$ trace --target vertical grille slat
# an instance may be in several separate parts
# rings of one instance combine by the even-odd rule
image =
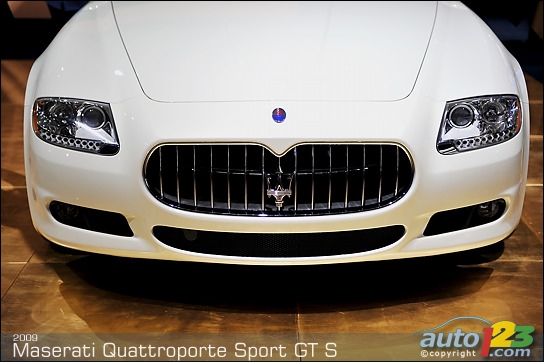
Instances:
[[[266,149],[262,148],[262,154],[261,158],[262,162],[262,178],[261,203],[261,211],[265,211],[265,201],[266,187],[267,180],[266,182],[265,165],[265,150]]]
[[[180,177],[179,179],[180,171],[180,167],[179,152],[179,148],[180,147],[176,146],[176,192],[176,196],[178,204],[181,204],[180,184]]]
[[[195,209],[197,206],[197,191],[196,172],[196,146],[194,146],[192,147],[193,153],[193,166],[192,170],[193,182],[193,196],[194,205]]]
[[[349,185],[349,149],[347,145],[345,148],[346,155],[345,172],[345,189],[344,204],[344,208],[348,208]]]
[[[294,156],[294,172],[295,176],[294,183],[294,210],[297,211],[298,209],[298,161],[298,157],[297,148],[296,146],[293,150]]]
[[[303,216],[360,212],[386,207],[403,197],[411,186],[413,175],[411,158],[402,147],[391,144],[300,144],[279,156],[258,144],[220,144],[162,145],[149,154],[144,167],[144,176],[147,187],[154,197],[173,208],[203,213],[257,216]]]
[[[399,150],[397,147],[396,152],[396,173],[395,184],[394,197],[397,197],[398,193],[399,183],[399,179],[400,163],[400,159]]]
[[[247,172],[248,172],[247,165],[248,167],[247,160],[247,146],[244,146],[244,210],[248,211],[248,195]]]
[[[213,210],[214,206],[214,193],[213,184],[214,176],[213,157],[213,147],[210,146],[209,158],[210,160],[209,178],[210,182],[210,201],[211,207]]]
[[[329,163],[328,182],[328,202],[327,204],[329,209],[331,209],[332,199],[332,172],[333,174],[332,167],[332,149],[330,145],[329,146],[328,153],[329,159]]]
[[[363,150],[362,148],[363,153],[362,172],[362,189],[361,204],[362,208],[364,208],[366,203],[365,194],[365,190],[366,184],[365,179],[366,181],[366,146],[363,146]]]
[[[378,195],[377,199],[378,204],[381,204],[382,200],[382,192],[383,172],[383,146],[380,145],[379,154],[379,178],[378,191]]]
[[[312,181],[311,185],[312,191],[311,196],[312,194],[311,201],[311,209],[312,211],[315,210],[315,149],[313,145],[311,146],[312,154],[311,158],[312,164],[312,171],[311,169],[312,175]]]
[[[231,179],[230,160],[230,148],[231,147],[227,146],[227,207],[230,211],[231,207]]]
[[[162,149],[159,149],[159,181],[160,197],[163,198],[164,198],[163,184],[163,175],[162,171],[163,167],[162,162]]]

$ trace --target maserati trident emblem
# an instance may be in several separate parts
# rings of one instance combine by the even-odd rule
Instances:
[[[281,169],[281,165],[278,165],[278,169],[276,172],[276,185],[273,187],[271,187],[271,179],[273,178],[273,174],[267,174],[267,197],[275,196],[275,204],[278,210],[283,206],[284,201],[284,197],[289,197],[292,195],[291,186],[293,180],[295,176],[295,173],[289,174],[284,174]],[[287,185],[286,189],[283,185],[284,179]]]
[[[285,120],[286,116],[286,113],[284,109],[280,108],[275,108],[272,113],[272,117],[275,122],[277,123],[281,123]]]

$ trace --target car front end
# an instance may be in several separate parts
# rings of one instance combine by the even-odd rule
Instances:
[[[274,3],[177,3],[170,8],[163,4],[93,2],[75,16],[32,67],[25,99],[25,167],[30,211],[35,228],[48,240],[69,248],[118,256],[169,260],[266,265],[319,264],[399,259],[455,253],[491,245],[507,238],[519,224],[525,191],[529,149],[529,105],[523,74],[518,64],[481,20],[459,2],[424,2],[415,4],[298,2]],[[151,19],[162,25],[160,29],[145,25]]]

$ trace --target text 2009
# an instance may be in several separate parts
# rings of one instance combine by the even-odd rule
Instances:
[[[13,334],[13,341],[16,342],[37,342],[38,340],[38,335],[36,334]]]

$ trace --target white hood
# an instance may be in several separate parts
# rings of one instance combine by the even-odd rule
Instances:
[[[289,100],[296,101],[390,101],[406,98],[413,88],[422,64],[433,28],[436,10],[436,2],[420,2],[415,5],[402,2],[290,2],[123,2],[114,2],[114,10],[119,29],[135,71],[143,90],[150,99],[164,102]],[[152,17],[160,27],[150,27]]]

